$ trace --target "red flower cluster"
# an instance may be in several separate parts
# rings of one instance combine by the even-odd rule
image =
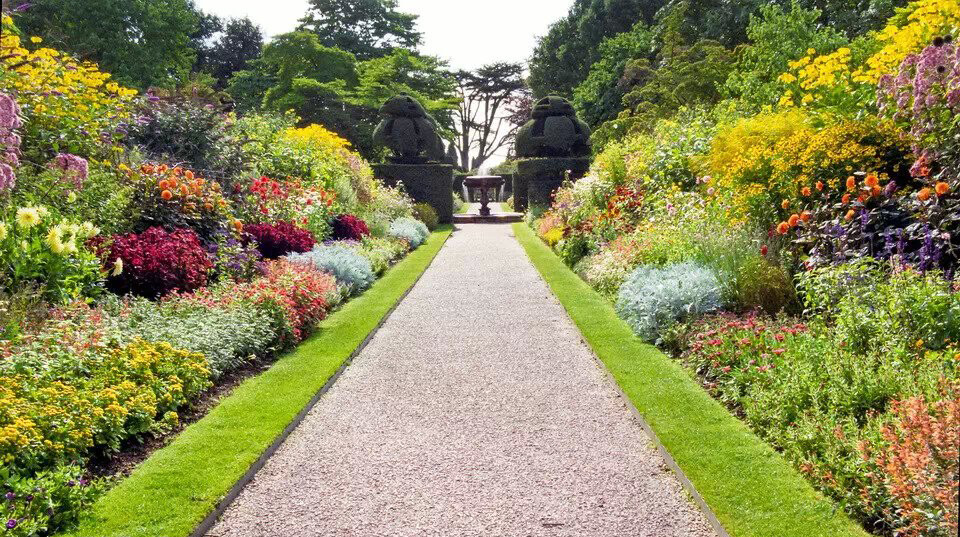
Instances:
[[[361,219],[353,215],[347,214],[341,214],[334,218],[332,224],[332,240],[353,240],[358,241],[370,234],[367,224]]]
[[[718,315],[706,318],[695,325],[696,330],[691,337],[688,349],[683,356],[684,361],[690,364],[702,377],[707,388],[713,390],[727,386],[749,384],[751,376],[764,374],[776,367],[776,358],[786,352],[788,339],[808,331],[805,324],[776,321],[770,321],[753,316],[741,318],[730,315]]]
[[[249,282],[217,290],[218,295],[212,297],[216,302],[227,303],[246,301],[265,307],[273,311],[278,322],[283,328],[279,343],[283,348],[296,343],[307,337],[315,325],[325,318],[330,306],[329,301],[330,294],[337,289],[336,279],[332,275],[305,264],[295,264],[281,260],[267,262],[264,276]]]
[[[248,193],[246,199],[250,207],[257,209],[244,216],[248,221],[292,220],[296,218],[304,204],[308,206],[321,205],[328,208],[332,206],[336,198],[336,194],[317,186],[305,186],[298,180],[278,180],[263,176],[252,180],[246,189]],[[238,183],[234,186],[236,194],[242,195],[245,189],[243,185]]]
[[[169,232],[159,227],[152,227],[141,233],[133,233],[114,237],[106,258],[107,267],[115,267],[119,258],[122,263],[122,272],[107,279],[107,286],[118,295],[130,293],[151,298],[157,298],[176,290],[187,292],[206,286],[209,271],[213,266],[196,233],[188,228]]]
[[[276,259],[292,252],[301,253],[310,251],[314,246],[316,242],[312,234],[308,231],[288,222],[281,221],[274,224],[250,224],[245,227],[245,231],[256,239],[260,253],[265,259]]]

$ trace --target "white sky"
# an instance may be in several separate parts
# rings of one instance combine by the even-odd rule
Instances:
[[[424,37],[423,52],[448,60],[453,69],[471,69],[497,61],[523,61],[528,59],[534,47],[536,36],[546,34],[549,24],[565,16],[573,0],[398,0],[399,10],[419,15],[418,26]],[[248,17],[261,27],[267,37],[293,30],[305,12],[308,4],[307,0],[195,0],[196,5],[206,12],[229,17]]]

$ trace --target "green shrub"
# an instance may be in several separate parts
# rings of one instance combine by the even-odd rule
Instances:
[[[0,522],[5,528],[4,535],[10,537],[31,537],[54,534],[59,530],[67,528],[75,524],[82,513],[87,511],[104,489],[102,481],[90,481],[84,477],[84,469],[78,465],[62,465],[39,473],[31,477],[18,476],[10,472],[7,466],[0,468],[0,492],[4,497],[4,509]]]
[[[871,471],[879,471],[866,463],[861,442],[885,445],[879,429],[889,421],[892,402],[918,396],[930,401],[939,400],[943,379],[957,379],[956,347],[942,353],[905,347],[864,351],[851,349],[840,331],[820,325],[809,326],[789,317],[772,319],[754,316],[738,317],[726,314],[708,317],[691,325],[686,331],[685,351],[680,358],[714,396],[736,410],[751,428],[782,452],[816,487],[841,503],[847,512],[868,526],[878,522],[884,526],[897,516],[885,508],[890,505],[891,491],[872,485]]]
[[[439,219],[437,214],[433,207],[426,203],[416,203],[413,208],[413,217],[422,222],[427,226],[428,230],[432,230],[436,229],[439,223]]]
[[[820,318],[835,325],[838,339],[855,352],[887,351],[899,348],[925,348],[939,351],[952,342],[960,341],[960,295],[937,273],[920,274],[910,270],[888,273],[884,271],[882,265],[869,259],[864,259],[852,264],[825,267],[800,275],[799,280],[809,309],[819,314]]]
[[[257,307],[253,304],[241,302],[215,307],[187,295],[175,297],[158,304],[144,299],[136,299],[124,307],[129,309],[120,322],[121,330],[130,340],[137,337],[154,342],[166,342],[178,348],[202,354],[206,357],[213,377],[217,377],[250,359],[263,356],[272,351],[277,343],[279,328],[275,326],[269,311]]]

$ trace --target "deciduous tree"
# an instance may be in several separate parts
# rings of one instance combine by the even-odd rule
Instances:
[[[358,59],[363,60],[384,56],[397,48],[416,49],[421,41],[421,34],[416,29],[416,15],[399,12],[395,0],[310,0],[310,5],[306,14],[301,20],[300,29],[312,32],[319,37],[321,44],[330,47],[336,47],[354,54]]]
[[[455,115],[457,132],[454,141],[461,167],[465,169],[478,168],[498,150],[511,141],[517,127],[517,119],[512,119],[513,111],[528,92],[523,76],[523,65],[515,63],[495,63],[484,66],[473,72],[459,71],[456,76],[461,99]]]

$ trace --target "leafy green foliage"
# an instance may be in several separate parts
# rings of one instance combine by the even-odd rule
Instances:
[[[222,89],[226,87],[232,75],[236,72],[246,69],[250,61],[256,59],[261,53],[264,39],[260,28],[248,18],[231,19],[224,25],[222,33],[213,45],[209,47],[198,61],[197,68],[210,73],[216,80],[216,89]]]
[[[585,80],[576,87],[573,96],[573,103],[580,117],[593,128],[605,121],[615,119],[623,108],[624,84],[627,81],[621,78],[628,61],[644,58],[650,55],[652,51],[651,33],[643,22],[639,22],[630,31],[621,33],[602,42],[599,49],[600,57],[590,68],[589,73]]]
[[[387,99],[400,93],[415,97],[448,133],[452,125],[451,111],[456,107],[454,83],[440,60],[402,49],[394,50],[387,55],[360,62],[349,52],[323,45],[315,34],[298,31],[278,36],[264,47],[262,56],[250,63],[250,69],[234,73],[227,90],[244,110],[261,108],[282,113],[294,110],[302,123],[319,123],[348,139],[355,150],[372,158],[380,155],[372,140],[379,109]]]
[[[628,63],[624,73],[624,79],[630,89],[623,97],[623,104],[626,109],[620,116],[620,121],[626,126],[639,126],[643,131],[652,128],[657,119],[670,116],[682,107],[716,104],[722,98],[718,87],[727,79],[733,64],[733,54],[717,42],[702,40],[690,47],[679,48],[659,69],[647,59],[634,60]]]
[[[738,51],[736,64],[725,84],[725,92],[757,107],[775,104],[782,95],[783,89],[777,81],[778,76],[787,71],[789,63],[803,56],[809,47],[824,53],[834,50],[847,42],[842,34],[831,27],[818,24],[822,12],[800,8],[795,2],[787,12],[775,4],[761,6],[757,14],[752,15],[747,30],[747,35],[751,43]]]
[[[40,2],[18,2],[32,4],[18,17],[17,24],[27,35],[40,37],[68,51],[97,62],[103,70],[110,72],[122,84],[143,88],[154,86],[170,87],[186,79],[195,60],[196,52],[191,46],[191,37],[199,27],[200,17],[190,0],[45,0]]]
[[[652,23],[656,12],[664,2],[660,0],[576,0],[567,16],[553,24],[546,35],[540,38],[530,61],[530,76],[528,81],[536,98],[554,94],[569,98],[573,96],[574,89],[587,78],[591,65],[600,59],[599,45],[606,39],[630,30],[638,22]]]
[[[414,49],[420,44],[421,35],[415,28],[417,16],[397,11],[397,0],[311,0],[307,13],[301,21],[301,29],[309,31],[317,35],[323,45],[344,50],[363,60],[384,56],[399,48]]]

